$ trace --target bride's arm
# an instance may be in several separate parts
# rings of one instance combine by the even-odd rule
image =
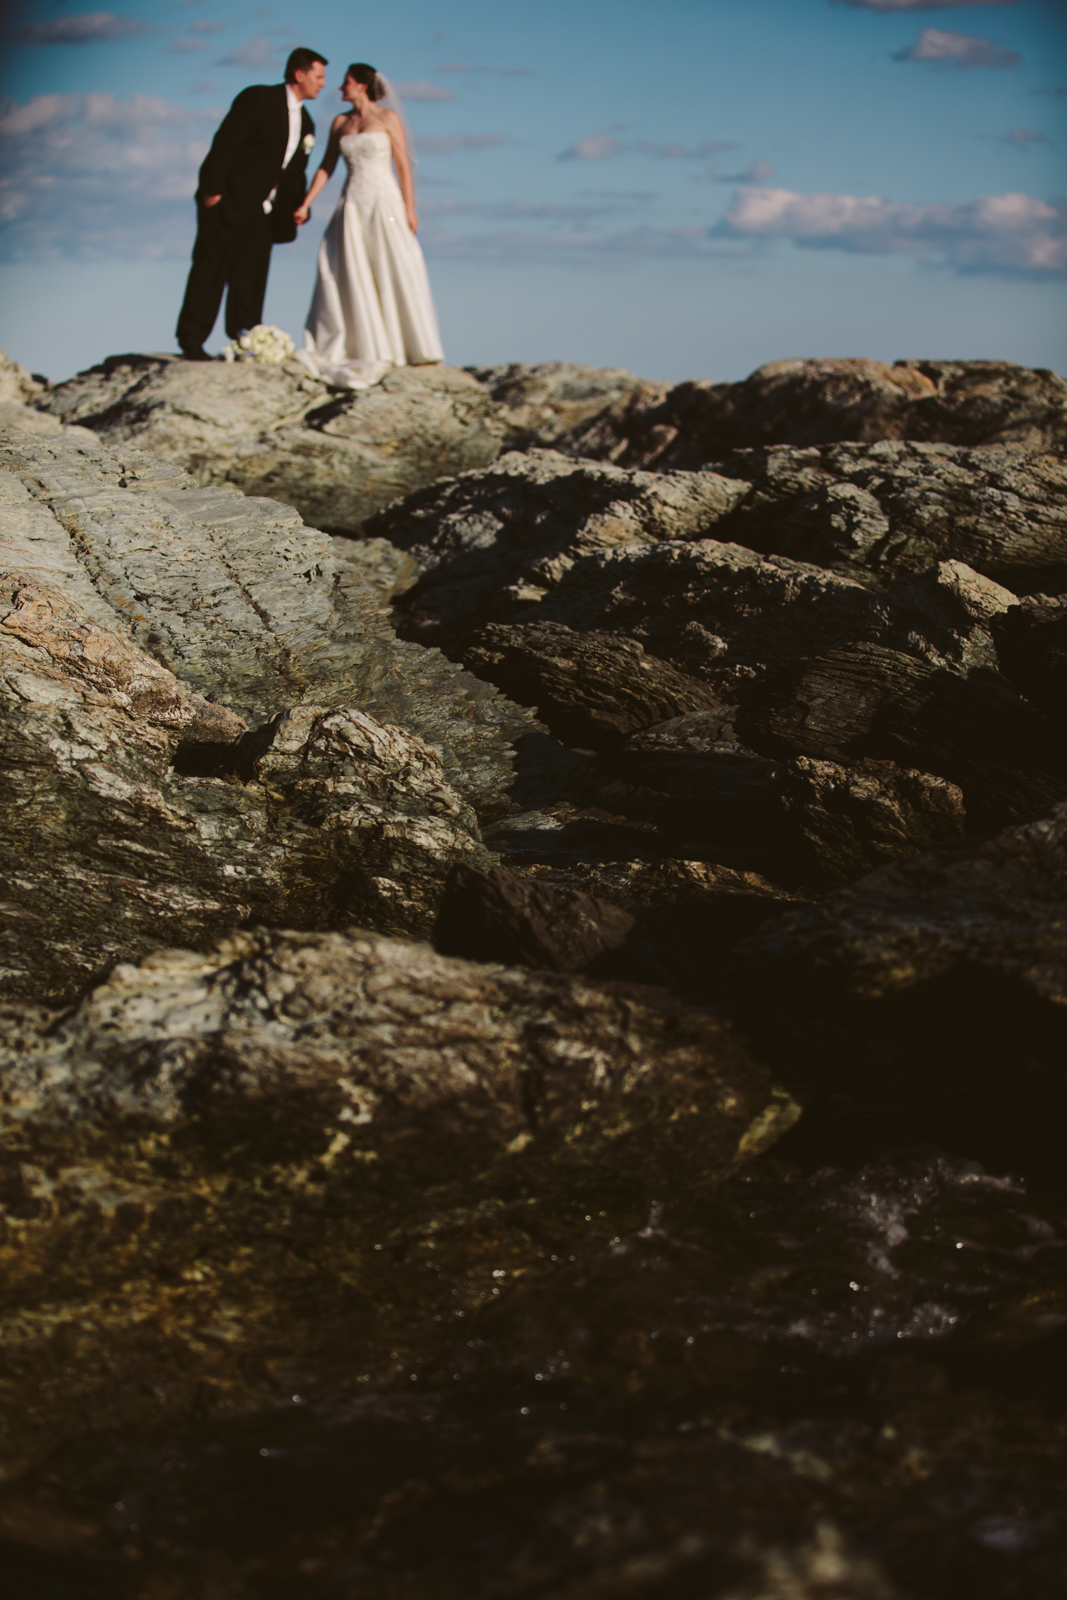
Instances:
[[[303,203],[294,214],[298,226],[307,221],[312,203],[325,186],[334,172],[339,156],[339,145],[342,127],[347,119],[344,113],[334,119],[325,155],[321,164],[316,172]]]
[[[392,145],[394,161],[405,207],[408,224],[413,234],[417,234],[418,226],[418,219],[415,205],[413,180],[402,121],[396,113],[387,111],[383,114],[387,119],[387,125]]]

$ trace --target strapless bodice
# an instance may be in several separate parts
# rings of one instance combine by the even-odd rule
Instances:
[[[368,132],[345,134],[340,141],[341,152],[352,176],[379,168],[383,168],[391,172],[391,141],[387,132],[378,130]]]

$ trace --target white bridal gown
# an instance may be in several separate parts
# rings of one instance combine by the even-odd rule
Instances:
[[[407,223],[401,191],[393,169],[390,136],[383,130],[343,135],[339,147],[350,172],[342,196],[325,233],[318,254],[318,275],[305,329],[305,348],[297,356],[313,373],[330,383],[355,389],[373,386],[391,366],[426,364],[444,359],[422,250]]]

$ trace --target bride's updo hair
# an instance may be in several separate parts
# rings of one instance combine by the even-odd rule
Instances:
[[[375,68],[365,63],[355,63],[348,66],[347,73],[354,81],[364,86],[371,101],[379,101],[385,97],[385,88]]]

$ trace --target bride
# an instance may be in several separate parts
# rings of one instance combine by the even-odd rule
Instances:
[[[441,362],[443,355],[424,259],[416,237],[418,223],[404,123],[397,111],[382,105],[389,88],[372,66],[360,62],[349,66],[340,92],[352,109],[334,119],[325,156],[295,217],[298,223],[306,222],[310,206],[332,175],[341,154],[350,171],[342,196],[323,238],[318,255],[318,274],[305,329],[305,348],[297,357],[318,376],[334,384],[360,389],[375,384],[389,367]]]

